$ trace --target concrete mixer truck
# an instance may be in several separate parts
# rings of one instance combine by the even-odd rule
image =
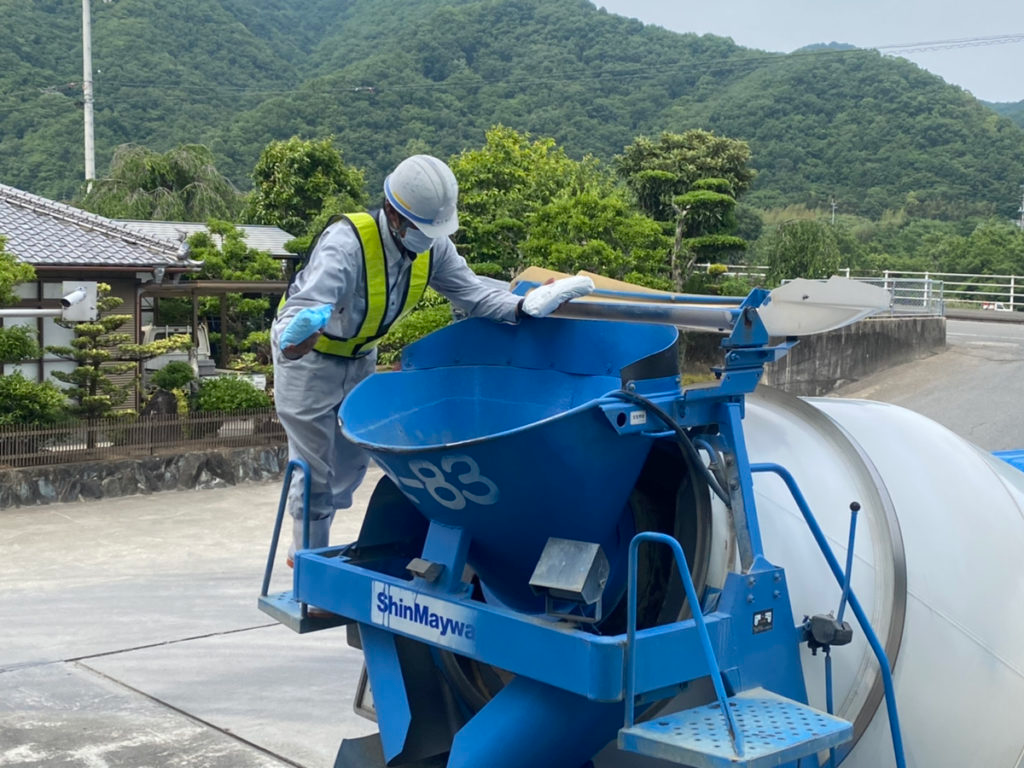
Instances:
[[[468,319],[436,332],[405,349],[400,371],[370,376],[346,398],[339,415],[347,436],[368,451],[383,470],[354,543],[297,552],[291,592],[267,593],[285,504],[279,510],[259,603],[262,610],[299,633],[344,626],[345,640],[365,654],[364,678],[355,694],[357,712],[376,721],[380,733],[341,743],[335,768],[667,768],[671,766],[1013,768],[1024,765],[1024,581],[1017,563],[1024,548],[1024,473],[915,413],[881,403],[793,397],[757,387],[764,365],[785,355],[800,336],[846,325],[889,304],[881,289],[835,279],[794,282],[739,299],[605,289],[564,305],[553,317],[512,326]],[[709,383],[682,388],[678,368],[677,328],[721,331],[723,363]],[[309,604],[335,615],[311,616]],[[285,485],[303,466],[291,463]]]

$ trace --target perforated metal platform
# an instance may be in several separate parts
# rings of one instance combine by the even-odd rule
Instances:
[[[728,699],[742,735],[744,747],[742,756],[735,753],[727,722],[718,702],[660,717],[620,730],[618,743],[621,749],[697,768],[714,768],[744,766],[758,768],[781,765],[846,742],[852,737],[852,726],[849,722],[762,689],[753,689]]]

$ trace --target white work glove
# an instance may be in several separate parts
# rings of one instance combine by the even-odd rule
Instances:
[[[296,314],[279,338],[279,348],[283,351],[289,347],[297,347],[308,339],[321,331],[326,325],[333,311],[333,306],[324,304],[314,307],[308,307],[301,310]]]
[[[547,316],[565,302],[588,294],[594,291],[595,287],[591,278],[584,276],[574,276],[556,280],[550,283],[542,285],[530,291],[523,300],[522,309],[523,313],[538,318]]]

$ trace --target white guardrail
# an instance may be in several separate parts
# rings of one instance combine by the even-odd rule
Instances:
[[[893,294],[892,314],[909,314],[942,315],[949,309],[980,310],[1007,312],[1024,310],[1024,276],[886,270],[881,272],[872,272],[844,269],[837,272],[841,276],[866,282],[886,288]],[[730,266],[728,276],[762,278],[768,271],[767,266]],[[695,265],[695,269],[707,269],[708,264]]]

